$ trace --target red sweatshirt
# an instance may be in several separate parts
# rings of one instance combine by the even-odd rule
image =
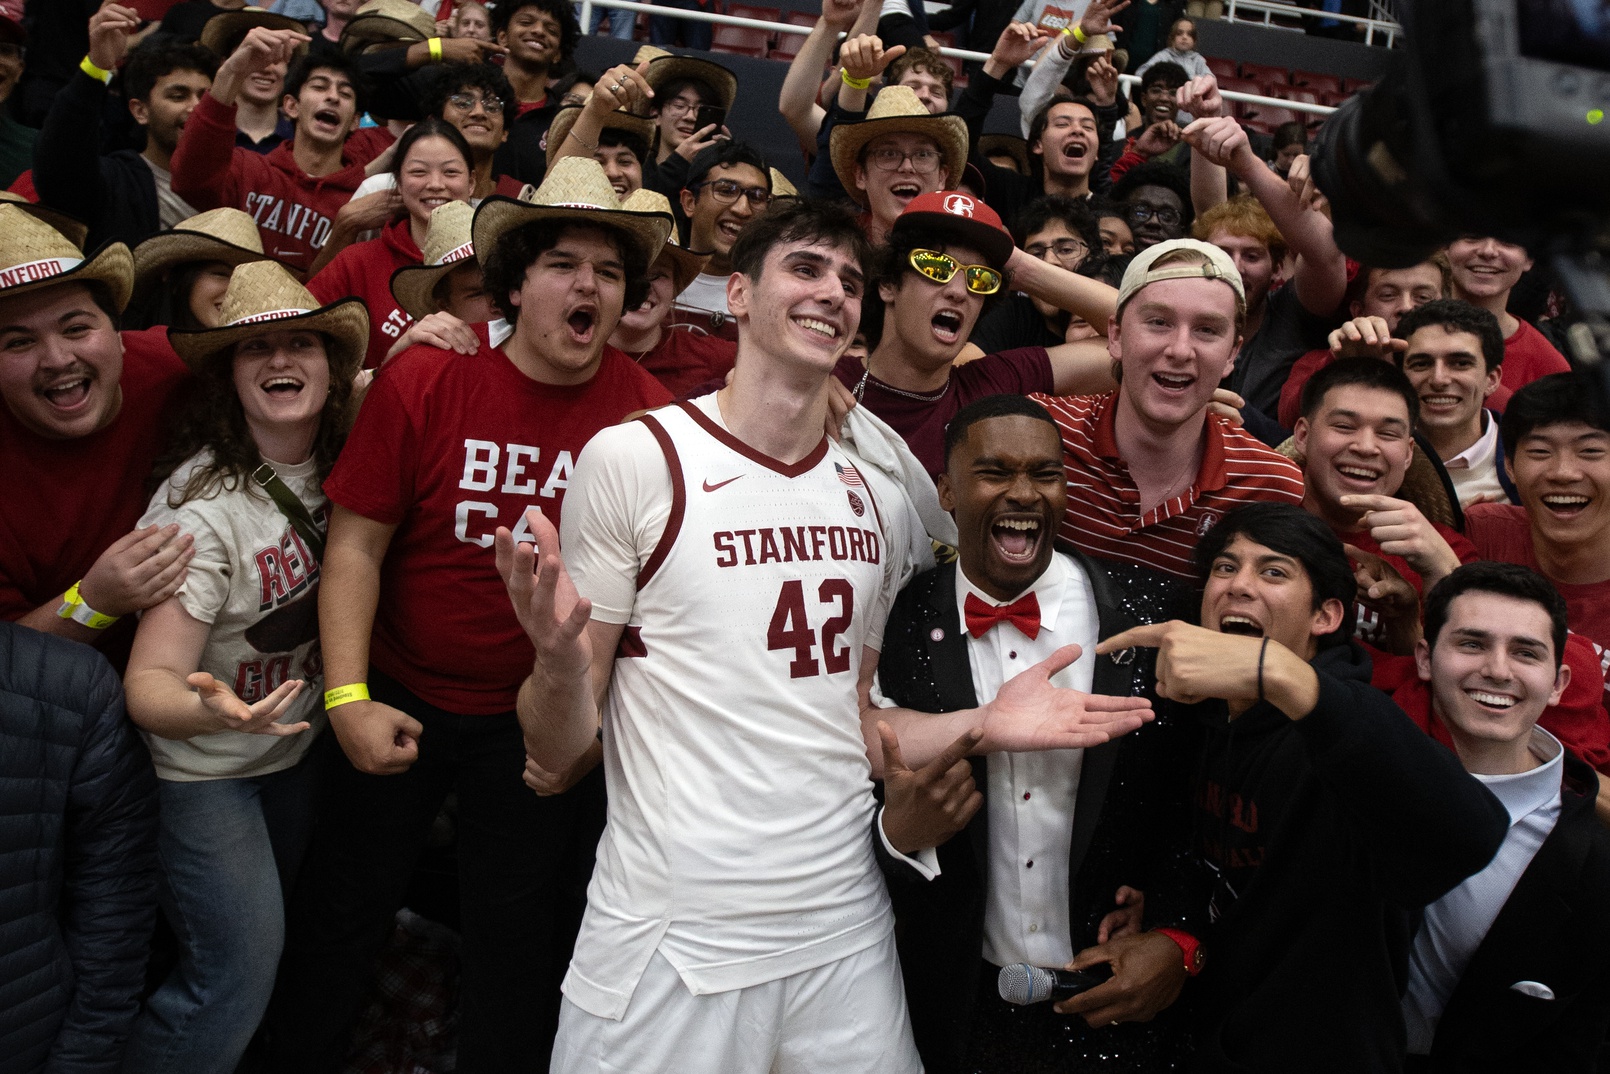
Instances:
[[[172,159],[172,191],[201,211],[227,206],[242,209],[257,221],[265,253],[305,272],[329,236],[335,215],[365,178],[364,167],[370,160],[353,147],[343,152],[342,169],[323,177],[311,177],[298,166],[292,152],[293,141],[284,142],[266,155],[235,147],[236,109],[206,94],[189,118]],[[378,139],[364,145],[362,152],[370,151]]]
[[[307,283],[307,288],[323,306],[353,295],[363,299],[370,316],[370,339],[364,364],[366,368],[378,367],[391,347],[414,320],[399,307],[390,289],[390,277],[399,267],[422,264],[422,253],[412,239],[409,220],[406,216],[384,228],[379,237],[349,246],[338,254]]]

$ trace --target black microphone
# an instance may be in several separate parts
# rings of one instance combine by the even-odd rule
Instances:
[[[1080,971],[1044,968],[1020,963],[1002,967],[998,975],[997,985],[1000,998],[1009,1003],[1025,1005],[1046,1001],[1061,1001],[1093,988],[1113,977],[1109,963],[1099,963]]]

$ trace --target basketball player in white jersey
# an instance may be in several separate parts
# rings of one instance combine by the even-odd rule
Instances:
[[[518,707],[532,761],[548,771],[563,771],[602,733],[610,794],[609,817],[569,975],[551,1070],[565,1074],[623,1071],[687,1074],[904,1074],[921,1070],[906,1015],[887,898],[874,858],[870,766],[860,728],[856,687],[862,661],[876,661],[886,609],[906,575],[906,536],[868,470],[823,435],[831,370],[857,329],[864,281],[865,240],[846,211],[803,202],[757,219],[735,244],[727,301],[741,333],[735,374],[723,391],[599,433],[579,457],[567,495],[561,564],[553,526],[533,512],[537,552],[498,531],[499,565],[538,656]],[[1140,725],[1144,701],[1092,698],[1045,686],[1039,703],[1016,715],[1027,726],[1060,719],[1071,737],[1092,745]]]

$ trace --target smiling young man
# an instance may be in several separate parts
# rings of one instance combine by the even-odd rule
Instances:
[[[1411,948],[1403,1007],[1411,1072],[1451,1072],[1484,1068],[1590,1072],[1610,1019],[1610,917],[1603,911],[1610,894],[1610,839],[1594,815],[1597,774],[1538,723],[1561,701],[1575,670],[1566,660],[1567,608],[1549,581],[1518,565],[1485,562],[1462,567],[1432,590],[1425,607],[1425,637],[1416,648],[1417,679],[1394,692],[1394,699],[1417,723],[1450,746],[1466,769],[1499,798],[1509,815],[1508,833],[1491,864],[1427,907]]]
[[[287,61],[307,36],[290,31],[253,28],[219,69],[216,79],[192,115],[173,157],[174,191],[201,210],[227,206],[242,209],[256,220],[266,254],[302,271],[310,267],[332,232],[335,217],[363,180],[368,157],[351,155],[345,148],[347,137],[356,127],[362,110],[356,70],[345,58],[306,56],[297,61],[287,81],[282,108],[295,125],[294,137],[264,156],[235,146],[235,101],[243,83],[255,73]]]
[[[1199,703],[1208,735],[1196,781],[1195,849],[1203,865],[1195,935],[1200,941],[1194,1011],[1198,1046],[1192,1069],[1280,1073],[1294,1069],[1332,1074],[1401,1070],[1400,977],[1412,915],[1485,866],[1502,842],[1509,818],[1500,804],[1369,682],[1369,659],[1351,639],[1356,583],[1342,544],[1319,519],[1291,505],[1262,503],[1239,506],[1208,532],[1195,551],[1201,595],[1199,626],[1177,621],[1136,627],[1097,646],[1103,656],[1136,646],[1157,648],[1157,694],[1164,698]],[[1100,947],[1073,960],[1077,969],[1105,959]]]
[[[1281,389],[1277,420],[1282,428],[1292,429],[1301,413],[1301,395],[1305,384],[1314,373],[1339,357],[1363,355],[1390,361],[1392,354],[1389,342],[1402,316],[1410,310],[1440,298],[1446,298],[1450,284],[1446,261],[1439,256],[1401,270],[1360,267],[1348,289],[1350,321],[1332,332],[1325,347],[1314,349],[1297,360]]]
[[[1167,892],[1130,872],[1173,800],[1168,763],[1152,764],[1148,749],[1170,739],[1151,728],[1085,749],[975,750],[971,773],[984,797],[964,833],[937,848],[938,876],[891,857],[885,867],[902,929],[899,944],[915,1039],[927,1071],[1078,1069],[1080,1063],[1145,1054],[1161,1062],[1178,1046],[1178,1026],[1112,1031],[1113,1004],[1130,1001],[1126,972],[1088,1010],[1109,1009],[1109,1015],[1082,1023],[1046,1006],[1013,1008],[997,997],[996,980],[1003,965],[1062,966],[1087,947],[1107,941],[1118,885],[1142,883],[1161,924]],[[939,479],[940,500],[958,523],[958,559],[913,578],[891,610],[878,665],[877,695],[868,694],[865,723],[890,718],[886,705],[941,712],[972,709],[1011,691],[1014,678],[1067,645],[1079,645],[1080,657],[1050,677],[1052,686],[1110,696],[1140,695],[1151,683],[1145,664],[1096,658],[1096,642],[1138,623],[1137,602],[1098,560],[1053,545],[1067,496],[1058,429],[1042,406],[1021,396],[997,394],[959,410],[946,428],[946,467]],[[1131,941],[1130,967],[1152,959],[1175,969],[1174,990],[1186,979],[1179,947],[1163,937]],[[1109,809],[1109,790],[1116,787],[1124,806]]]
[[[1500,423],[1505,456],[1519,496],[1520,505],[1490,503],[1473,505],[1466,513],[1466,532],[1482,557],[1532,567],[1551,581],[1566,600],[1572,629],[1592,639],[1610,665],[1610,634],[1610,421],[1600,409],[1590,385],[1569,374],[1554,374],[1533,382],[1514,394]]]
[[[676,298],[673,323],[688,325],[709,334],[736,340],[736,324],[729,314],[727,283],[733,271],[732,250],[743,229],[765,212],[771,198],[771,175],[763,157],[748,143],[725,139],[700,152],[689,166],[687,186],[679,193],[681,206],[688,220],[686,249],[710,255],[705,267]]]
[[[1087,554],[1139,564],[1180,577],[1194,577],[1191,555],[1196,542],[1233,506],[1255,499],[1300,504],[1304,492],[1298,467],[1228,420],[1207,411],[1215,390],[1234,365],[1245,313],[1244,291],[1234,264],[1222,249],[1196,240],[1177,239],[1146,248],[1125,269],[1106,346],[1120,381],[1118,390],[1101,395],[1043,399],[1062,431],[1070,505],[1060,536]]]
[[[1308,382],[1292,442],[1302,458],[1305,509],[1323,520],[1342,541],[1372,556],[1381,556],[1421,594],[1464,563],[1477,559],[1475,549],[1465,537],[1449,527],[1429,521],[1415,505],[1398,497],[1412,459],[1417,419],[1423,420],[1423,404],[1402,372],[1375,358],[1346,358],[1325,367]],[[1356,611],[1358,640],[1380,649],[1389,645],[1388,630],[1380,610],[1365,593]]]
[[[126,247],[112,244],[88,259],[65,237],[15,206],[0,207],[0,313],[0,478],[0,616],[36,630],[99,646],[120,666],[132,636],[133,614],[167,599],[179,587],[192,552],[190,539],[173,526],[134,530],[148,499],[146,484],[173,417],[170,407],[188,371],[166,343],[136,332],[120,337],[116,322],[132,291],[133,265]]]
[[[110,73],[128,56],[122,82],[130,114],[147,135],[144,149],[100,154],[101,130],[109,90],[107,81],[78,70],[52,102],[35,152],[31,180],[40,202],[88,223],[90,248],[112,240],[132,245],[195,214],[196,210],[171,189],[171,159],[188,119],[207,91],[218,61],[197,45],[159,42],[129,51],[129,40],[140,19],[131,9],[108,3],[90,18],[89,62]]]
[[[495,7],[493,19],[494,40],[508,49],[502,70],[513,87],[519,103],[513,114],[504,116],[509,138],[496,154],[495,170],[533,184],[540,183],[547,164],[543,140],[553,117],[562,104],[559,94],[549,91],[564,63],[572,56],[580,30],[569,0],[510,0]]]
[[[1523,247],[1488,237],[1467,236],[1450,243],[1445,252],[1451,268],[1452,296],[1487,310],[1498,319],[1504,343],[1502,386],[1506,393],[1512,393],[1531,381],[1549,374],[1569,371],[1570,364],[1534,327],[1507,311],[1510,293],[1523,274],[1532,268],[1533,261]],[[1497,404],[1501,409],[1505,401],[1502,396]]]
[[[1440,299],[1405,313],[1396,330],[1405,343],[1396,360],[1420,399],[1420,428],[1445,467],[1462,506],[1485,502],[1513,502],[1502,446],[1498,440],[1498,411],[1486,408],[1503,377],[1504,343],[1496,317],[1479,307],[1454,299]]]
[[[530,204],[500,197],[484,201],[475,218],[474,246],[502,321],[473,327],[481,346],[469,355],[419,345],[392,359],[373,385],[324,492],[334,504],[319,603],[328,709],[342,751],[332,751],[328,803],[289,913],[285,959],[269,1020],[272,1070],[334,1070],[366,997],[372,969],[434,818],[448,792],[457,793],[464,942],[459,1055],[466,1068],[525,1072],[545,1066],[558,1014],[558,985],[580,915],[572,894],[585,884],[602,818],[602,782],[596,750],[552,778],[546,797],[534,796],[521,781],[525,755],[513,709],[532,658],[492,560],[493,532],[538,507],[560,518],[576,457],[597,431],[671,398],[649,375],[604,345],[626,305],[641,302],[647,268],[672,226],[666,215],[623,212],[596,161],[562,160]]]
[[[823,436],[832,368],[852,338],[864,287],[865,238],[845,211],[803,201],[767,214],[738,241],[728,294],[741,336],[732,383],[721,391],[601,433],[579,459],[561,543],[547,518],[528,514],[537,549],[499,533],[500,566],[538,656],[519,704],[528,747],[536,764],[562,770],[597,747],[600,730],[610,776],[610,821],[570,975],[553,1069],[560,1074],[607,1071],[749,1074],[816,1068],[854,1074],[916,1071],[887,900],[869,836],[876,813],[857,697],[862,674],[876,664],[885,611],[907,574],[908,524],[884,478]],[[1043,699],[1031,724],[1067,730],[1068,745],[1086,745],[1088,727],[1125,731],[1142,720],[1133,701],[1119,711],[1052,715]],[[924,760],[948,773],[972,738],[962,727]]]
[[[1000,393],[1065,393],[1100,391],[1112,384],[1105,344],[1100,339],[1006,351],[955,364],[987,302],[1004,290],[1008,271],[1014,287],[1057,306],[1074,310],[1099,328],[1105,328],[1117,294],[1111,287],[1016,250],[1009,233],[989,206],[965,193],[939,192],[914,198],[897,220],[887,247],[880,251],[876,283],[880,304],[871,319],[863,315],[863,331],[878,336],[865,362],[841,358],[834,373],[866,407],[899,433],[928,472],[935,477],[944,469],[943,446],[947,421],[972,400]]]

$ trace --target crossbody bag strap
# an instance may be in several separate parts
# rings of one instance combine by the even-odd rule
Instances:
[[[252,478],[271,498],[278,509],[290,523],[317,560],[322,562],[325,544],[324,536],[306,507],[269,464],[263,463],[252,474]]]

